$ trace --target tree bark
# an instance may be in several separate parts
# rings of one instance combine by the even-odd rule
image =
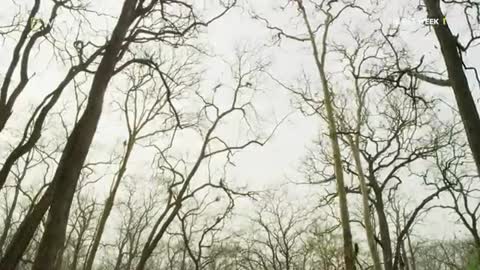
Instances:
[[[375,181],[371,181],[375,195],[376,201],[374,205],[377,213],[381,245],[382,243],[382,252],[384,264],[384,270],[393,270],[393,253],[392,249],[390,233],[388,221],[385,212],[385,208],[383,200],[382,190]]]
[[[356,135],[347,134],[347,140],[351,149],[359,182],[362,199],[363,215],[368,246],[373,263],[374,270],[382,270],[381,263],[377,248],[377,244],[375,238],[375,228],[371,221],[372,216],[369,204],[369,191],[364,171],[362,164],[360,150],[359,146],[360,142],[360,137],[362,125],[362,114],[365,104],[365,99],[363,98],[357,78],[354,78],[354,84],[355,94],[357,103],[356,114],[356,123],[354,131]],[[345,131],[346,129],[347,131],[343,116],[339,116],[340,123]]]
[[[322,53],[319,52],[315,38],[315,34],[309,22],[305,8],[300,0],[297,0],[298,6],[303,18],[308,31],[309,37],[312,47],[315,63],[319,73],[324,95],[324,102],[327,115],[327,120],[329,128],[329,134],[333,155],[335,175],[337,186],[337,192],[339,200],[341,221],[343,238],[343,243],[345,267],[346,270],[355,270],[355,261],[353,249],[353,243],[351,231],[347,198],[344,181],[343,166],[342,167],[341,153],[338,139],[336,122],[333,104],[333,97],[328,86],[328,81],[325,72],[326,43],[330,24],[332,23],[332,16],[328,15],[325,21],[325,27],[322,39]]]
[[[105,92],[110,80],[113,75],[115,66],[118,60],[118,55],[122,47],[122,43],[132,22],[136,16],[135,11],[137,0],[125,0],[121,13],[103,57],[94,76],[86,108],[82,116],[69,137],[52,182],[54,190],[46,227],[39,245],[38,252],[35,258],[32,270],[46,270],[52,267],[61,255],[60,251],[64,243],[67,223],[71,205],[81,170],[87,155],[95,133],[101,114]]]
[[[114,205],[115,197],[119,187],[121,181],[126,171],[126,167],[131,153],[133,149],[134,143],[134,137],[130,137],[126,147],[125,154],[123,158],[117,175],[113,184],[111,192],[106,200],[104,209],[100,218],[95,234],[92,246],[88,254],[84,270],[91,270],[93,265],[94,260],[99,247],[100,243],[108,218]]]
[[[0,170],[0,190],[2,189],[12,168],[17,160],[33,149],[42,136],[43,125],[50,111],[59,99],[63,91],[79,72],[91,63],[97,54],[96,52],[95,56],[89,59],[89,61],[85,64],[74,67],[72,67],[58,86],[52,93],[47,96],[37,108],[35,113],[31,117],[24,131],[23,137],[19,143],[10,153],[5,160]],[[33,128],[30,134],[27,134],[32,126]]]
[[[360,185],[360,189],[362,197],[363,214],[367,239],[367,241],[375,270],[382,270],[381,263],[377,249],[376,245],[375,234],[375,229],[372,223],[371,218],[372,217],[369,205],[369,192],[361,162],[361,161],[358,143],[359,143],[359,130],[357,130],[357,134],[355,140],[349,134],[348,137],[349,143],[351,147]],[[357,120],[360,121],[360,116]]]
[[[448,25],[439,25],[434,27],[435,33],[440,45],[443,56],[447,69],[449,79],[451,83],[459,111],[465,130],[466,134],[477,169],[477,172],[480,176],[480,118],[469,86],[468,81],[463,68],[463,62],[458,47],[457,38],[452,33]],[[425,4],[427,8],[428,16],[434,18],[443,18],[444,16],[440,7],[440,0],[424,0]]]

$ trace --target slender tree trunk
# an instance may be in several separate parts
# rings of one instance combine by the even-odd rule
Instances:
[[[75,270],[77,269],[78,261],[80,256],[80,252],[84,242],[83,236],[84,238],[86,231],[88,228],[88,223],[86,224],[81,224],[83,225],[80,229],[80,230],[77,241],[76,240],[75,247],[73,253],[73,257],[72,262],[70,266],[69,270]]]
[[[12,168],[17,161],[19,159],[24,155],[33,149],[42,136],[43,125],[50,111],[59,99],[64,90],[74,78],[90,64],[100,54],[101,50],[100,49],[91,56],[88,60],[81,64],[70,68],[65,77],[53,92],[44,98],[42,102],[37,108],[31,117],[26,127],[22,138],[19,143],[9,154],[3,163],[0,172],[0,190],[2,189]],[[29,134],[31,128],[32,128],[31,133]]]
[[[182,187],[178,193],[174,202],[168,201],[163,213],[160,215],[152,229],[146,243],[143,248],[135,270],[144,270],[147,265],[147,262],[150,257],[170,225],[176,217],[182,206],[183,200],[191,181],[196,174],[202,162],[205,157],[205,153],[213,131],[218,122],[216,122],[205,135],[205,139],[201,149],[200,154],[191,170],[186,177]],[[156,230],[163,220],[164,222],[158,231]]]
[[[412,270],[416,270],[416,262],[415,253],[413,249],[411,240],[410,233],[408,233],[406,237],[407,239],[408,247],[410,255],[410,265]]]
[[[439,25],[434,27],[435,33],[440,45],[444,60],[447,68],[449,80],[453,89],[459,111],[466,133],[468,140],[477,168],[477,171],[480,176],[480,118],[469,86],[468,81],[463,68],[463,62],[458,48],[457,39],[452,33],[448,25]],[[440,7],[440,0],[424,0],[425,4],[427,8],[428,16],[434,18],[443,18],[444,16]]]
[[[375,237],[375,228],[372,222],[372,216],[369,204],[369,191],[361,160],[360,150],[359,146],[362,123],[362,112],[364,108],[364,100],[356,77],[354,81],[355,94],[357,103],[356,116],[355,135],[347,134],[347,139],[351,149],[360,185],[360,189],[362,197],[363,214],[368,246],[372,258],[373,264],[375,270],[382,270],[381,263],[377,248]],[[340,122],[343,126],[341,127],[346,130],[346,125],[342,116],[339,116]]]
[[[122,246],[119,252],[119,255],[117,256],[115,265],[113,270],[120,270],[121,268],[121,266],[124,254],[123,256],[123,244],[122,242]]]
[[[20,191],[20,183],[18,183],[16,188],[15,186],[15,191],[13,199],[10,208],[7,209],[8,212],[4,222],[3,231],[0,237],[0,257],[3,253],[3,248],[7,239],[12,223],[13,216],[16,208],[19,195]]]
[[[297,0],[298,5],[308,31],[309,37],[312,47],[316,66],[318,70],[324,94],[324,102],[326,110],[329,129],[329,133],[333,154],[335,175],[337,186],[337,192],[339,200],[343,237],[345,270],[355,270],[355,261],[353,249],[353,244],[350,224],[346,190],[345,189],[343,170],[339,143],[338,139],[335,115],[333,105],[333,98],[328,86],[328,82],[326,77],[325,70],[326,43],[330,24],[332,23],[332,18],[329,14],[325,20],[324,33],[322,39],[322,52],[319,53],[314,33],[309,22],[305,9],[301,1]]]
[[[134,142],[134,138],[130,137],[129,141],[127,144],[124,157],[121,163],[120,168],[116,177],[111,191],[105,203],[105,206],[96,230],[94,240],[87,258],[84,270],[91,270],[93,265],[94,260],[107,222],[109,216],[114,205],[115,197],[121,181],[126,171],[126,167],[131,153],[133,149]]]
[[[174,208],[165,221],[165,222],[161,227],[158,233],[155,234],[155,231],[152,231],[152,234],[150,236],[152,240],[148,242],[143,249],[137,265],[135,269],[138,270],[143,270],[147,267],[147,262],[156,247],[178,212],[182,206],[181,201],[185,192],[186,188],[180,192],[176,202]]]
[[[348,137],[349,143],[351,147],[360,185],[360,187],[362,198],[363,214],[368,245],[373,262],[375,270],[382,270],[381,263],[377,249],[375,238],[375,229],[372,223],[371,218],[372,217],[369,205],[369,192],[364,173],[361,161],[359,149],[359,141],[358,130],[355,141],[349,134]]]
[[[38,12],[40,8],[40,0],[35,0],[33,6],[27,19],[27,23],[22,31],[22,32],[14,49],[11,62],[10,62],[5,75],[4,80],[0,88],[0,132],[3,130],[8,120],[11,115],[11,107],[8,106],[8,94],[11,81],[17,66],[21,58],[21,51],[26,42],[27,42],[28,36],[32,29],[31,24],[32,22],[32,18],[34,18]]]
[[[385,209],[383,201],[383,197],[382,192],[380,188],[374,179],[373,181],[370,181],[372,184],[376,199],[375,208],[377,213],[379,230],[380,234],[380,240],[382,244],[382,250],[384,265],[385,270],[393,270],[393,255],[391,241],[389,226],[387,218],[385,214]]]
[[[406,270],[410,270],[410,264],[407,251],[406,252],[405,243],[403,240],[401,247],[402,245],[402,250],[404,266],[403,269]]]

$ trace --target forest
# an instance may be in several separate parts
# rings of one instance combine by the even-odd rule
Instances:
[[[480,0],[18,0],[1,0],[0,15],[0,270],[480,270],[480,74]]]

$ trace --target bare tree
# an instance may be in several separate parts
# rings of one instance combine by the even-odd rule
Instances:
[[[249,64],[247,54],[241,53],[232,69],[234,84],[231,97],[228,102],[220,104],[215,102],[215,93],[224,85],[220,84],[213,90],[213,96],[207,97],[200,92],[196,92],[202,104],[202,106],[195,117],[206,124],[208,128],[202,128],[197,125],[191,126],[198,131],[202,138],[197,155],[191,166],[185,166],[186,162],[182,160],[176,161],[167,155],[170,144],[165,149],[155,146],[158,151],[158,167],[163,172],[162,178],[168,179],[167,185],[168,193],[163,210],[154,224],[143,248],[141,257],[136,267],[137,270],[144,270],[148,260],[171,224],[177,216],[183,204],[197,193],[213,185],[221,188],[227,186],[223,180],[216,184],[210,182],[198,185],[193,182],[202,166],[213,157],[222,156],[229,162],[231,157],[236,151],[244,149],[252,145],[264,145],[271,135],[262,140],[256,136],[242,143],[230,143],[217,134],[227,119],[234,119],[251,131],[252,113],[255,114],[253,105],[250,99],[252,94],[256,87],[253,83],[260,72],[264,71],[265,63],[259,63]]]
[[[122,220],[118,230],[118,237],[115,241],[115,252],[116,256],[112,256],[115,260],[109,265],[104,262],[99,266],[106,265],[105,267],[118,270],[123,269],[131,269],[135,262],[140,256],[142,242],[148,229],[149,224],[154,220],[154,217],[158,211],[156,209],[156,204],[161,203],[156,192],[157,191],[150,191],[146,197],[139,200],[135,198],[135,188],[128,188],[128,193],[127,198],[120,200],[117,206],[118,210],[122,213]],[[86,259],[84,267],[87,267],[88,259]]]
[[[349,0],[287,0],[262,14],[252,11],[253,23],[260,22],[274,39],[267,52],[277,53],[273,45],[298,46],[288,57],[305,56],[303,73],[280,77],[263,57],[264,50],[239,50],[234,61],[212,55],[202,30],[242,4],[234,0],[219,0],[207,7],[190,0],[123,0],[116,15],[84,0],[6,0],[9,17],[0,18],[0,37],[5,70],[0,75],[0,270],[132,270],[317,270],[368,270],[477,269],[480,261],[479,202],[480,144],[474,140],[480,136],[480,123],[473,82],[480,84],[480,77],[467,58],[480,40],[476,28],[480,23],[480,4],[473,1],[423,0],[418,7],[407,3],[409,12],[441,19],[451,9],[462,13],[466,31],[457,35],[448,23],[416,30],[434,31],[442,52],[433,60],[404,44],[404,24],[386,22],[390,2]],[[263,102],[264,87],[274,83],[293,97],[293,106],[281,110],[300,110],[299,118],[313,116],[320,131],[298,171],[280,168],[298,188],[286,195],[273,190],[253,191],[237,183],[237,175],[230,175],[238,152],[268,143],[283,120],[267,128],[257,101]],[[464,230],[430,239],[420,234],[422,227],[440,212]],[[454,117],[457,113],[432,87],[452,87],[461,122]],[[45,84],[36,83],[47,75],[52,75]],[[292,201],[291,193],[306,200]],[[300,184],[308,184],[308,190],[300,190]]]
[[[265,23],[269,29],[275,31],[279,38],[286,38],[297,41],[310,43],[312,51],[312,55],[321,85],[323,97],[322,105],[324,106],[312,108],[317,114],[321,110],[325,110],[325,119],[328,125],[330,143],[332,148],[333,162],[341,217],[344,242],[344,246],[345,266],[347,270],[355,269],[355,265],[354,250],[350,222],[347,198],[341,154],[337,129],[338,125],[334,105],[334,90],[329,83],[326,70],[328,66],[326,59],[327,52],[329,48],[328,40],[331,27],[335,22],[345,11],[356,7],[354,3],[340,3],[341,7],[333,9],[331,1],[323,1],[319,4],[313,3],[307,7],[303,1],[299,0],[292,1],[297,8],[307,34],[303,35],[290,34],[279,27],[271,25],[268,20],[257,15],[255,17]],[[309,16],[308,7],[321,12],[324,21],[316,26],[312,24],[313,20]],[[293,90],[294,93],[299,94],[306,103],[310,103],[311,99],[302,93]],[[316,40],[319,35],[321,40]]]
[[[438,169],[438,183],[434,184],[437,186],[448,186],[447,194],[450,200],[446,203],[439,205],[440,208],[446,209],[451,211],[458,221],[468,232],[471,237],[473,246],[477,252],[477,256],[480,260],[480,238],[478,221],[480,214],[480,208],[478,198],[479,187],[476,180],[476,174],[471,174],[471,167],[465,165],[468,164],[467,145],[460,136],[456,136],[455,142],[450,144],[448,148],[443,151],[436,152],[435,163]]]
[[[128,136],[126,140],[123,144],[124,147],[118,170],[115,175],[104,208],[97,226],[95,238],[89,250],[89,253],[85,267],[85,270],[91,270],[108,218],[113,207],[116,195],[122,180],[126,174],[128,162],[136,144],[138,144],[154,136],[173,129],[182,123],[176,123],[178,115],[169,112],[169,104],[181,90],[187,86],[192,85],[195,81],[195,74],[190,75],[182,74],[182,70],[187,70],[192,63],[188,58],[182,63],[176,63],[172,61],[172,67],[165,68],[169,73],[160,71],[160,66],[156,68],[155,72],[160,72],[158,77],[151,70],[140,68],[140,70],[131,70],[127,75],[132,86],[125,92],[125,100],[122,104],[118,104],[124,115],[128,132]],[[181,81],[190,76],[193,82],[187,81]],[[154,129],[151,128],[152,122],[159,126]],[[167,76],[171,80],[171,83],[164,81]]]
[[[56,104],[64,91],[73,80],[80,74],[87,71],[87,69],[104,50],[104,46],[98,46],[89,43],[85,44],[78,39],[73,42],[75,48],[64,49],[69,58],[61,61],[71,62],[71,66],[66,73],[55,89],[46,96],[35,108],[28,120],[20,139],[7,155],[0,170],[0,190],[6,181],[12,167],[20,158],[34,148],[41,137],[48,114]],[[83,6],[76,6],[70,1],[56,1],[51,10],[51,14],[48,23],[42,21],[40,30],[35,32],[32,28],[32,24],[36,21],[35,15],[40,7],[41,0],[37,0],[34,5],[27,20],[25,27],[15,49],[14,53],[3,82],[1,90],[1,94],[0,117],[0,132],[12,114],[14,103],[27,86],[30,81],[29,73],[30,61],[30,55],[36,43],[43,38],[47,39],[55,25],[55,20],[59,11],[63,9],[75,12],[82,12]],[[19,63],[21,56],[20,74],[21,80],[8,97],[8,93],[11,87],[14,72]],[[94,49],[89,56],[85,54],[92,48]],[[33,32],[30,38],[27,36]],[[21,51],[23,46],[25,47],[22,53]],[[75,52],[68,52],[73,49]]]
[[[190,19],[196,18],[192,12],[178,23],[183,25],[171,30],[162,23],[154,23],[147,29],[143,28],[142,21],[153,13],[161,13],[160,15],[166,16],[166,12],[156,11],[157,6],[164,8],[165,4],[177,6],[193,12],[193,7],[176,2],[160,3],[156,1],[147,2],[134,0],[126,0],[124,4],[116,25],[105,47],[102,58],[94,75],[87,103],[83,113],[68,139],[51,185],[33,211],[25,218],[24,223],[17,232],[18,237],[0,263],[2,269],[13,269],[19,260],[45,212],[49,209],[49,216],[46,228],[38,250],[33,269],[44,269],[58,260],[59,251],[65,239],[65,231],[71,204],[81,169],[87,155],[101,115],[104,97],[108,85],[111,79],[119,69],[123,69],[132,64],[143,63],[145,62],[134,57],[117,67],[117,65],[127,53],[131,44],[140,43],[147,41],[161,41],[175,43],[181,42],[181,39],[201,25],[207,25],[222,15],[232,7],[228,5],[225,10],[209,21],[204,22],[196,21],[190,23]]]
[[[89,241],[89,233],[92,228],[91,224],[94,218],[96,203],[94,202],[88,202],[89,199],[82,198],[77,194],[77,207],[78,207],[71,217],[73,221],[71,225],[71,229],[67,236],[65,243],[65,247],[62,253],[64,259],[59,260],[57,268],[62,269],[77,269],[81,266],[82,258],[85,257],[86,253],[85,243]],[[68,249],[69,244],[72,249]]]
[[[300,263],[303,251],[303,243],[305,235],[308,231],[309,222],[307,219],[310,213],[296,209],[284,202],[282,203],[279,199],[271,198],[267,200],[266,205],[261,208],[252,219],[252,223],[256,225],[255,234],[251,240],[246,239],[253,242],[246,250],[248,257],[244,258],[253,266],[249,269],[262,269],[266,270],[277,269],[303,269]]]
[[[480,38],[474,31],[476,25],[480,25],[480,16],[478,16],[479,4],[472,1],[460,1],[458,4],[464,9],[465,17],[468,23],[470,33],[470,37],[465,45],[460,43],[458,35],[454,35],[448,25],[440,25],[434,28],[435,33],[439,42],[447,70],[449,84],[453,90],[457,104],[459,114],[460,114],[477,169],[477,172],[480,176],[480,143],[478,139],[480,136],[480,117],[465,72],[468,69],[473,69],[478,82],[478,76],[476,69],[467,67],[462,56],[474,42]],[[449,1],[431,0],[424,0],[428,16],[432,18],[444,18],[440,4],[442,2],[449,3]],[[476,10],[476,15],[470,15],[469,10],[471,9]]]

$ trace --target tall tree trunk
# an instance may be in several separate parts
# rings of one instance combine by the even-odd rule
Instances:
[[[360,150],[359,146],[360,142],[360,137],[362,125],[362,114],[365,104],[365,99],[363,98],[357,78],[354,81],[354,86],[357,105],[356,112],[356,122],[354,132],[355,135],[347,134],[346,136],[350,147],[352,151],[354,161],[359,181],[362,198],[363,215],[368,246],[372,258],[373,264],[375,270],[382,270],[381,263],[377,248],[377,244],[375,238],[375,228],[372,222],[372,216],[369,204],[369,191],[361,160]],[[340,123],[345,131],[347,128],[343,117],[339,115]]]
[[[410,264],[407,251],[406,252],[405,243],[406,242],[402,241],[402,245],[401,246],[402,250],[403,262],[404,266],[403,267],[404,270],[410,270]]]
[[[69,137],[53,179],[54,191],[46,226],[35,259],[32,270],[46,270],[50,268],[53,263],[57,261],[65,239],[65,232],[72,202],[80,173],[86,158],[101,116],[104,96],[118,60],[118,55],[122,47],[122,43],[132,22],[136,16],[135,11],[137,0],[125,0],[121,13],[103,57],[94,76],[87,104],[85,111],[73,130]]]
[[[458,48],[457,39],[452,33],[448,25],[439,25],[434,27],[435,34],[439,42],[448,73],[449,80],[453,89],[459,111],[466,133],[468,140],[477,168],[477,171],[480,176],[480,118],[463,68],[463,62]],[[424,0],[425,4],[427,8],[428,16],[434,18],[443,18],[444,16],[440,7],[440,0]]]
[[[80,253],[85,239],[84,238],[88,228],[90,220],[91,220],[91,216],[94,212],[90,212],[89,216],[87,221],[84,220],[80,227],[80,228],[77,240],[73,251],[73,255],[72,262],[71,262],[69,270],[76,270],[80,256]],[[59,259],[60,263],[61,259]]]
[[[416,270],[416,265],[415,250],[414,252],[412,244],[410,234],[409,232],[406,236],[407,241],[408,245],[408,247],[410,255],[410,265],[412,270]]]
[[[354,140],[349,134],[348,137],[349,143],[351,147],[354,160],[358,176],[362,198],[363,214],[368,245],[373,262],[375,270],[382,270],[381,263],[377,249],[375,237],[375,229],[372,223],[371,218],[372,217],[369,205],[369,192],[364,173],[361,161],[359,147],[359,131],[358,129]],[[360,121],[360,117],[359,117],[357,121]]]
[[[129,27],[135,17],[135,8],[138,0],[125,0],[122,11],[93,80],[87,105],[84,113],[70,135],[51,184],[41,201],[28,216],[28,220],[33,222],[23,223],[18,232],[29,232],[25,235],[15,234],[22,242],[12,244],[9,250],[14,256],[10,258],[7,253],[0,264],[1,270],[14,270],[47,209],[50,203],[49,216],[47,222],[32,269],[37,270],[50,270],[57,260],[64,242],[67,222],[71,204],[79,176],[95,133],[102,109],[104,95],[109,82],[113,74],[121,47]]]
[[[384,264],[384,270],[393,270],[393,256],[391,240],[389,227],[388,220],[385,213],[385,207],[383,202],[383,198],[382,191],[375,179],[371,179],[371,181],[375,195],[376,201],[374,205],[377,213],[379,230],[380,234],[380,240],[382,244],[382,252]]]
[[[94,260],[99,247],[102,236],[109,216],[114,205],[115,197],[121,181],[126,171],[126,167],[131,153],[133,149],[134,141],[134,137],[130,137],[126,147],[125,154],[123,158],[117,175],[114,181],[111,192],[109,194],[108,198],[106,199],[105,206],[96,230],[94,239],[89,253],[88,254],[84,270],[91,270],[93,265]]]
[[[338,140],[336,121],[333,105],[333,97],[329,89],[327,78],[325,72],[325,59],[327,48],[327,38],[330,24],[332,23],[332,16],[328,15],[325,21],[325,27],[322,39],[322,51],[320,54],[319,52],[315,38],[315,34],[311,26],[304,6],[303,5],[301,0],[297,0],[298,6],[303,18],[308,31],[309,37],[312,47],[315,63],[318,70],[324,94],[324,102],[326,110],[329,129],[329,133],[333,154],[335,175],[337,186],[337,192],[339,200],[341,221],[343,238],[344,258],[346,270],[355,270],[355,261],[353,249],[353,244],[350,224],[346,190],[345,189],[343,170],[341,156],[340,148]]]
[[[114,270],[120,270],[121,268],[123,258],[124,254],[123,249],[126,243],[127,242],[122,242],[120,249],[119,248],[119,253],[116,259],[115,265],[113,269]]]
[[[75,66],[71,67],[63,79],[59,84],[55,90],[45,97],[30,118],[26,127],[24,130],[23,136],[18,144],[9,154],[3,163],[0,172],[0,190],[2,189],[13,166],[20,158],[33,149],[42,136],[43,126],[51,109],[53,108],[64,90],[74,78],[96,59],[96,57],[103,51],[99,48],[87,61]]]

